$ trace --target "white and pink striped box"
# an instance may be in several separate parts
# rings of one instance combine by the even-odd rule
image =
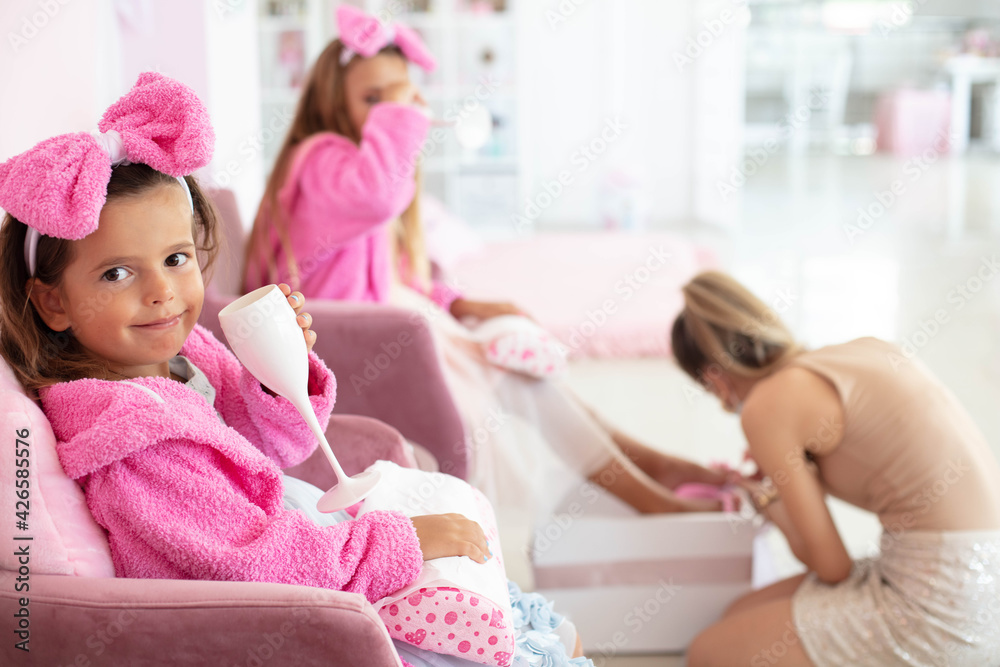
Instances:
[[[536,590],[555,602],[555,609],[575,622],[589,657],[683,651],[700,631],[716,621],[731,602],[745,593],[777,579],[764,537],[768,527],[757,520],[735,514],[711,513],[640,515],[597,488],[586,487],[564,500],[550,519],[535,528],[531,554]]]

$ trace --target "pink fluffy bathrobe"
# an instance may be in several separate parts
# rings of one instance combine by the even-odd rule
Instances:
[[[67,475],[83,484],[89,509],[98,523],[106,529],[118,577],[278,582],[358,592],[373,602],[412,582],[421,573],[422,555],[413,525],[400,513],[374,512],[332,527],[319,527],[297,512],[283,509],[281,470],[307,459],[318,444],[289,401],[265,393],[259,383],[211,333],[197,325],[180,352],[205,373],[217,392],[214,408],[195,390],[165,377],[143,377],[129,382],[88,379],[57,384],[41,391],[42,404],[58,440],[57,452]],[[322,424],[327,424],[335,399],[335,378],[318,357],[310,355],[310,399]]]
[[[288,228],[291,246],[299,268],[299,288],[307,297],[382,303],[387,301],[393,277],[388,223],[399,217],[413,200],[416,191],[415,172],[420,150],[427,136],[429,121],[426,115],[414,107],[388,102],[373,106],[362,129],[362,139],[358,146],[342,135],[329,132],[314,134],[296,147],[287,176],[278,196]],[[270,251],[279,268],[278,280],[289,281],[286,254],[276,234],[272,234]],[[458,294],[441,283],[434,282],[429,297],[446,309]],[[267,266],[250,266],[247,287],[251,289],[273,281],[266,278]]]

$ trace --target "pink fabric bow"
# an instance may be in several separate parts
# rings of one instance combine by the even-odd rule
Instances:
[[[84,132],[54,136],[0,165],[0,207],[41,234],[64,239],[81,239],[97,229],[100,212],[104,205],[114,156],[109,154],[106,142]],[[186,175],[210,163],[215,138],[206,109],[192,89],[159,73],[147,72],[140,75],[134,87],[106,111],[99,124],[101,133],[118,132],[126,160],[141,163],[174,177]]]
[[[336,15],[340,39],[349,50],[351,58],[355,53],[367,58],[374,56],[387,45],[394,43],[408,60],[429,72],[436,68],[437,63],[416,32],[406,26],[398,24],[383,26],[377,17],[370,15],[351,5],[339,5]]]

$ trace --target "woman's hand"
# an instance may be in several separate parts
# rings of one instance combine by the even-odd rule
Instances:
[[[748,449],[744,452],[743,461],[744,465],[748,463],[752,464],[756,470],[752,474],[741,476],[744,478],[758,482],[762,482],[765,476],[756,462]]]
[[[450,312],[457,320],[466,317],[473,317],[484,321],[501,315],[514,315],[526,317],[535,320],[522,309],[512,303],[504,302],[485,302],[457,299],[450,305]]]
[[[492,556],[484,533],[479,524],[459,514],[439,514],[412,517],[411,521],[415,528],[424,560],[453,556],[467,556],[478,563],[485,563]]]
[[[774,483],[768,478],[763,478],[760,480],[753,478],[743,478],[739,480],[738,485],[747,492],[755,509],[764,516],[768,516],[767,511],[770,504],[775,503],[780,500],[780,492]]]
[[[311,352],[317,338],[317,334],[310,329],[313,320],[310,314],[303,312],[305,301],[304,297],[301,292],[296,291],[292,292],[291,288],[286,284],[282,283],[277,286],[287,298],[289,305],[291,305],[297,316],[296,321],[302,329],[307,348]]]

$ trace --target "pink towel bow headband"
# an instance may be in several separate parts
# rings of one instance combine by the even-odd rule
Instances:
[[[356,54],[368,58],[372,57],[389,44],[395,44],[409,61],[429,72],[436,68],[436,61],[427,49],[418,34],[408,27],[400,24],[384,25],[375,16],[369,15],[357,8],[349,5],[340,5],[336,15],[340,39],[346,48],[341,52],[340,61],[341,65],[346,65]]]
[[[25,243],[25,259],[30,275],[34,275],[38,239],[42,235],[71,240],[82,239],[97,229],[100,213],[105,203],[112,167],[125,162],[141,163],[178,179],[193,206],[189,189],[183,177],[210,163],[215,138],[206,109],[192,89],[177,81],[156,73],[147,72],[140,75],[134,87],[107,110],[99,123],[100,133],[71,133],[50,138],[0,165],[0,207],[30,228]]]

